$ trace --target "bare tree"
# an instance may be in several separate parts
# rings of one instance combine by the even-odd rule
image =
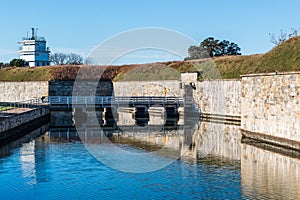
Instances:
[[[89,57],[86,57],[84,60],[84,65],[92,65],[93,63],[93,59]]]
[[[83,64],[83,60],[84,60],[82,56],[78,54],[72,53],[71,53],[67,55],[67,64],[78,65],[79,65]]]
[[[50,61],[54,63],[56,65],[67,65],[65,64],[79,65],[83,64],[83,57],[80,55],[73,53],[68,54],[60,53],[55,53],[50,56]]]
[[[50,61],[54,63],[56,65],[62,65],[66,64],[67,59],[67,55],[63,53],[53,53],[55,54],[51,54],[50,57]]]
[[[286,31],[281,30],[279,35],[278,36],[274,34],[268,34],[270,35],[270,39],[273,44],[277,46],[281,44],[287,40],[293,37],[295,37],[299,34],[298,33],[297,29],[293,28],[291,28],[291,32],[290,33],[286,33],[288,32]]]

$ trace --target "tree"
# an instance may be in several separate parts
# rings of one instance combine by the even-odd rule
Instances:
[[[233,42],[228,42],[230,41],[224,40],[220,41],[213,38],[213,37],[209,37],[202,41],[199,47],[195,46],[190,46],[188,50],[189,56],[184,60],[198,59],[212,57],[228,55],[241,55],[240,50],[241,50],[238,46],[238,45]]]
[[[296,37],[298,35],[298,31],[294,28],[291,28],[291,31],[288,35],[287,31],[285,31],[281,30],[279,35],[277,35],[269,33],[271,42],[275,45],[277,46],[281,44],[287,40],[293,37]]]
[[[23,59],[19,59],[15,58],[11,60],[9,64],[9,66],[24,67],[25,65],[25,61]]]
[[[55,53],[50,56],[50,61],[54,63],[56,65],[67,65],[65,64],[79,65],[83,64],[83,57],[80,55],[73,53],[68,54],[62,53]]]
[[[72,53],[68,55],[67,56],[67,64],[78,65],[84,64],[83,63],[83,57],[81,55],[73,53]]]
[[[66,54],[62,53],[53,53],[55,54],[51,54],[50,57],[50,61],[54,63],[56,65],[62,65],[66,64],[67,56]]]
[[[189,56],[190,57],[188,57],[184,60],[199,59],[207,58],[209,57],[206,51],[205,52],[202,48],[195,46],[190,46],[188,50]]]
[[[93,59],[89,57],[88,57],[84,59],[84,65],[92,65],[93,63]]]
[[[216,52],[219,51],[219,40],[216,40],[212,37],[210,37],[201,42],[200,47],[201,49],[201,47],[207,52],[210,57],[212,57],[216,56]]]

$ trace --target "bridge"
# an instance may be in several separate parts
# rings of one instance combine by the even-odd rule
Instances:
[[[51,109],[70,109],[73,107],[79,107],[92,108],[94,107],[99,109],[103,108],[120,107],[118,108],[127,107],[146,107],[148,108],[152,106],[157,105],[164,107],[177,107],[175,108],[184,107],[192,107],[193,101],[193,97],[157,97],[149,96],[151,97],[140,96],[130,97],[100,96],[49,96],[49,105]]]

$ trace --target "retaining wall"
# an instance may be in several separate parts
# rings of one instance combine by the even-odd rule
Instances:
[[[79,86],[75,88],[77,89],[76,94],[83,96],[93,95],[104,96],[111,96],[113,92],[113,85],[111,81],[99,81],[97,87],[95,88],[94,86],[95,82],[83,81],[77,85],[79,85]],[[49,96],[72,96],[74,84],[74,81],[50,81],[49,84]]]
[[[219,115],[231,116],[236,117],[241,117],[241,80],[212,80],[210,81],[196,82],[196,90],[194,90],[193,95],[195,103],[197,104],[203,114],[214,115],[218,116]]]
[[[198,82],[195,73],[186,73],[181,75],[181,80],[168,81],[114,82],[99,82],[98,86],[96,90],[96,95],[109,96],[109,95],[122,96],[164,96],[164,87],[167,91],[166,96],[183,96],[192,95],[196,103],[206,117],[211,117],[237,120],[241,120],[241,126],[244,136],[300,150],[300,72],[292,73],[278,73],[258,74],[243,76],[241,80],[214,80]],[[49,96],[72,96],[73,82],[69,81],[61,81],[59,82],[0,82],[0,101],[22,101],[28,99],[36,98],[47,95],[49,90]],[[83,92],[88,90],[90,86],[86,81],[80,88]]]
[[[46,81],[37,81],[35,82],[0,82],[0,102],[18,102],[32,99],[36,98],[40,98],[43,96],[48,96],[48,82]]]
[[[244,135],[257,139],[286,146],[293,148],[300,149],[300,72],[293,73],[275,73],[252,75],[243,76],[242,79],[242,122],[241,127],[244,131]]]
[[[181,82],[179,81],[173,80],[175,81],[134,81],[118,82],[114,82],[113,84],[114,92],[114,96],[164,96],[164,88],[168,89],[167,90],[166,96],[184,96],[184,90]]]
[[[34,121],[39,120],[37,119],[42,119],[41,122],[49,121],[49,116],[48,118],[50,112],[48,107],[46,106],[42,106],[44,107],[35,108],[29,111],[18,114],[14,116],[8,117],[0,121],[0,142],[4,142],[3,141],[16,139],[17,137],[22,136],[25,134],[23,130],[34,126]],[[38,124],[39,126],[42,124]]]

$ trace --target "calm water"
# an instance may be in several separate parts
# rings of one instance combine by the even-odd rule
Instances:
[[[209,122],[202,122],[195,125],[195,130],[191,137],[194,145],[188,147],[182,157],[171,164],[159,170],[146,173],[126,173],[111,168],[98,161],[85,147],[76,133],[66,129],[53,128],[46,132],[47,126],[37,130],[26,138],[1,148],[0,169],[0,191],[1,199],[300,199],[300,160],[296,156],[292,157],[250,145],[241,143],[239,127],[233,125],[217,124]],[[149,143],[163,144],[172,150],[182,152],[185,146],[181,139],[181,145],[171,144],[175,141],[170,137],[155,135]],[[130,151],[140,152],[149,151],[149,145],[145,148],[141,145],[123,140],[119,138],[118,145]],[[169,159],[164,155],[157,155],[158,159]],[[41,132],[45,132],[38,137],[33,136]]]

